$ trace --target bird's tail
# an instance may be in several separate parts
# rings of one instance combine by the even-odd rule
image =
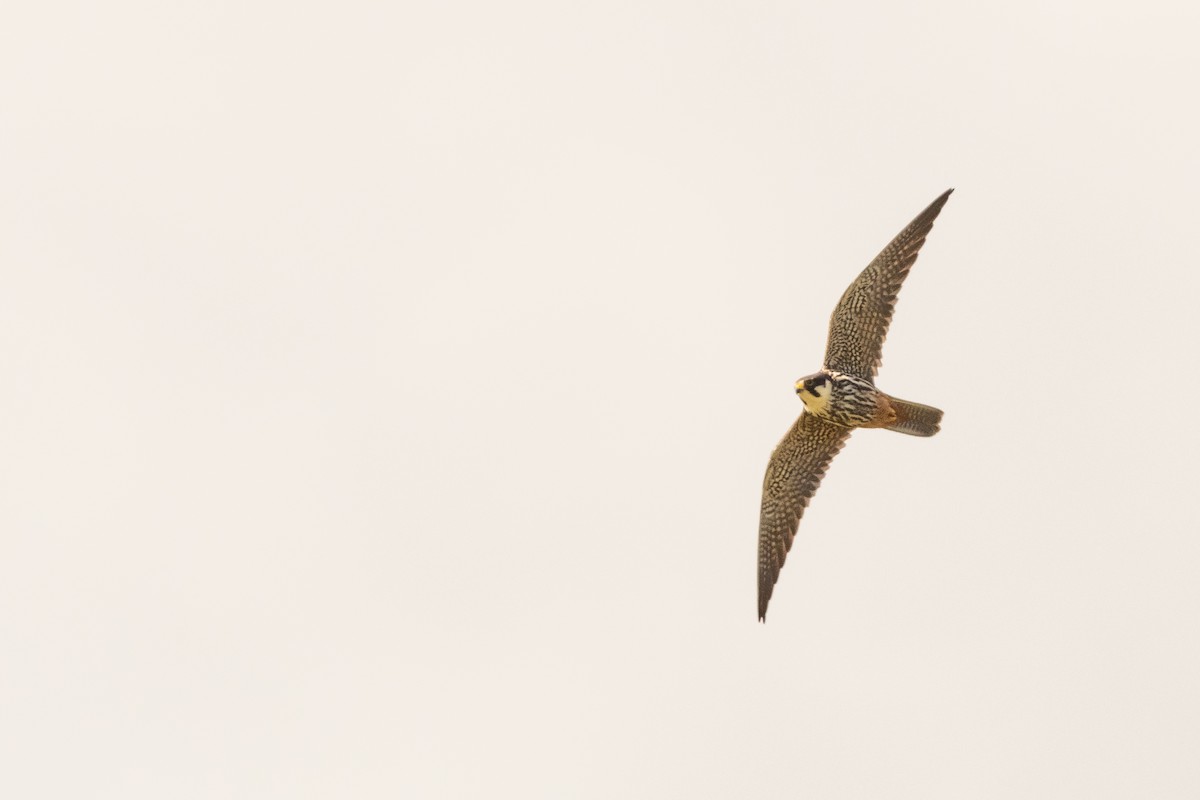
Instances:
[[[929,406],[889,397],[890,404],[897,414],[897,419],[893,424],[886,426],[887,429],[911,435],[925,437],[934,436],[940,429],[940,424],[943,414],[941,410]]]

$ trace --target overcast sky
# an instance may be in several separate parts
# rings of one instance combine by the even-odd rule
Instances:
[[[116,3],[24,3],[6,13],[0,45],[0,795],[15,798],[1196,798],[1200,793],[1200,531],[1194,511],[1200,441],[1196,228],[1200,217],[1199,11],[1194,3],[876,2]],[[761,480],[770,451],[802,409],[791,384],[821,366],[828,316],[844,287],[909,219],[950,186],[956,187],[901,294],[878,383],[885,391],[946,410],[941,433],[931,440],[860,430],[836,460],[802,524],[764,625],[756,622],[756,543]]]

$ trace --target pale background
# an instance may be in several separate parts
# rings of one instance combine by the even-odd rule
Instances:
[[[7,9],[0,33],[0,670],[0,795],[11,798],[1196,798],[1200,792],[1200,526],[1196,522],[1200,175],[1195,3],[638,3],[26,3]],[[891,236],[947,186],[957,187],[902,294],[879,382],[885,390],[947,410],[942,434],[931,440],[860,431],[837,461],[803,524],[764,626],[755,621],[755,546],[761,476],[770,450],[800,410],[791,382],[819,367],[828,315],[843,288]]]

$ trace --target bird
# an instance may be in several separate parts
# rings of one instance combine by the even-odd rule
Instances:
[[[953,188],[938,197],[883,248],[843,293],[831,316],[826,350],[822,370],[795,381],[794,389],[804,407],[798,419],[775,448],[769,460],[763,482],[758,545],[758,621],[765,622],[768,604],[804,513],[832,461],[855,428],[881,428],[920,437],[931,437],[939,431],[943,412],[933,407],[892,397],[875,387],[881,353],[900,289]]]

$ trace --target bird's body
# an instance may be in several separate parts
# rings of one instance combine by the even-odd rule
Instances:
[[[825,363],[820,371],[797,381],[794,388],[806,409],[773,452],[764,478],[759,537],[759,618],[764,621],[768,603],[803,514],[833,458],[855,428],[883,428],[925,438],[938,432],[942,415],[939,409],[894,398],[875,387],[874,379],[881,360],[881,350],[894,309],[897,294],[939,212],[953,190],[946,191],[895,237],[846,290],[831,317]]]
[[[867,427],[885,427],[895,421],[896,413],[889,402],[889,398],[869,381],[830,370],[823,370],[815,375],[796,381],[796,392],[804,404],[806,411],[828,422],[848,428]]]

